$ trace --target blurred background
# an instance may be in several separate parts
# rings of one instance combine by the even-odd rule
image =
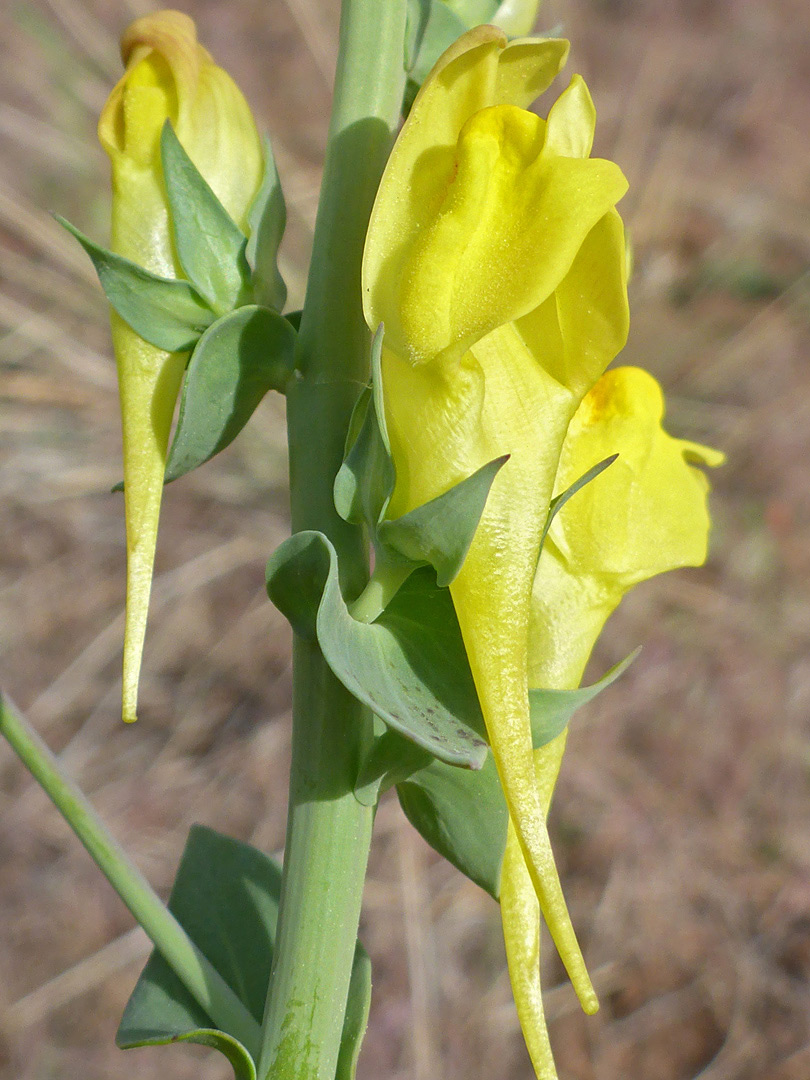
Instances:
[[[810,1059],[810,347],[810,5],[801,0],[546,0],[538,27],[559,28],[574,41],[568,70],[585,74],[600,112],[596,153],[618,160],[632,183],[622,208],[634,241],[633,331],[623,360],[651,368],[667,389],[671,432],[725,449],[729,464],[713,474],[713,549],[706,568],[667,575],[637,589],[611,621],[591,663],[594,676],[642,643],[641,658],[574,726],[553,813],[553,835],[569,901],[604,1005],[597,1018],[583,1018],[549,949],[544,977],[561,1080],[808,1080]],[[2,685],[45,737],[154,885],[166,895],[190,824],[199,821],[274,852],[283,845],[289,741],[290,633],[263,590],[263,562],[288,531],[283,400],[270,397],[242,437],[214,462],[170,487],[165,500],[137,727],[124,728],[118,710],[124,569],[122,500],[109,492],[121,473],[115,381],[105,304],[86,255],[48,216],[57,210],[98,240],[108,235],[107,168],[95,138],[95,119],[120,70],[116,37],[132,18],[150,9],[145,0],[7,0],[0,16],[0,436]],[[226,1079],[229,1067],[213,1053],[180,1047],[119,1052],[112,1045],[117,1022],[150,946],[37,786],[0,744],[0,1076],[3,1080]],[[378,816],[361,933],[374,963],[374,1002],[359,1074],[362,1080],[528,1080],[531,1072],[511,1001],[497,906],[425,847],[389,796]],[[283,262],[292,307],[300,306],[313,227],[335,55],[338,0],[177,0],[199,23],[200,38],[238,79],[273,141],[290,212]]]

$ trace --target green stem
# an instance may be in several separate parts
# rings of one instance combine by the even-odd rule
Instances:
[[[239,999],[193,942],[108,832],[83,794],[61,771],[57,760],[36,733],[0,694],[0,731],[51,799],[129,910],[178,977],[218,1027],[234,1036],[255,1056],[260,1039],[260,1027]]]
[[[292,530],[317,529],[329,536],[338,551],[343,588],[350,597],[359,595],[369,574],[362,531],[341,521],[334,508],[332,486],[341,461],[351,410],[360,388],[368,380],[369,336],[362,314],[360,279],[363,246],[371,208],[399,118],[404,81],[405,0],[343,0],[335,93],[308,287],[298,341],[298,376],[287,395]],[[331,674],[316,644],[296,638],[294,648],[293,738],[288,826],[275,957],[264,1021],[263,1046],[258,1069],[259,1080],[335,1080],[372,828],[373,808],[362,806],[352,794],[361,748],[370,737],[371,717]]]
[[[399,589],[413,571],[413,564],[378,561],[370,579],[360,595],[351,606],[350,610],[353,618],[358,622],[371,623],[383,612]]]

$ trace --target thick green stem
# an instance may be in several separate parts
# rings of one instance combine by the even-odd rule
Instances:
[[[54,803],[117,893],[175,973],[217,1026],[239,1039],[251,1054],[255,1054],[260,1041],[260,1027],[236,995],[191,940],[148,883],[109,834],[84,795],[61,773],[58,763],[42,740],[0,694],[0,731]]]
[[[330,537],[338,552],[343,587],[349,596],[358,596],[369,574],[361,531],[337,518],[332,495],[333,480],[341,463],[351,408],[368,375],[369,335],[362,316],[360,278],[363,245],[372,203],[390,148],[399,114],[404,83],[405,0],[343,0],[335,94],[308,288],[299,337],[297,381],[287,391],[292,529],[318,529]],[[293,742],[288,826],[278,930],[258,1073],[261,1080],[334,1080],[338,1057],[371,835],[373,810],[356,801],[353,791],[360,749],[370,735],[370,716],[333,676],[314,643],[297,639],[294,644]]]

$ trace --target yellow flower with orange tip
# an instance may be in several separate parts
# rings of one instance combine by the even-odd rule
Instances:
[[[625,342],[628,322],[623,227],[614,208],[627,184],[615,163],[589,157],[596,115],[584,82],[576,75],[543,120],[527,108],[552,82],[568,55],[567,41],[522,39],[511,43],[495,27],[479,27],[460,38],[441,58],[420,91],[392,153],[372,212],[363,266],[364,306],[369,326],[386,325],[382,369],[385,410],[397,478],[389,513],[394,518],[432,499],[501,454],[511,455],[494,482],[465,564],[450,588],[511,818],[548,926],[585,1008],[593,1012],[597,1004],[567,912],[552,853],[535,776],[528,698],[529,624],[533,580],[563,439],[579,403]]]
[[[578,686],[592,648],[607,618],[632,586],[659,573],[679,567],[700,565],[705,561],[710,523],[706,503],[709,482],[697,465],[719,466],[724,456],[716,450],[670,436],[661,425],[664,414],[663,394],[655,378],[639,368],[623,367],[607,372],[586,396],[570,424],[561,452],[555,488],[563,492],[596,463],[617,452],[614,464],[575,494],[552,522],[534,578],[529,644],[529,683],[533,686],[570,690]],[[539,971],[540,913],[532,882],[513,828],[509,829],[501,881],[501,903],[508,962],[518,1013],[537,1075],[545,1080],[556,1078],[543,1016]],[[547,813],[559,769],[566,736],[566,731],[535,753],[535,770],[542,803]]]
[[[198,42],[193,21],[182,13],[168,9],[137,19],[122,36],[122,56],[127,69],[108,99],[99,121],[99,138],[111,161],[113,186],[111,249],[155,274],[170,278],[183,276],[176,261],[161,166],[160,135],[168,118],[182,146],[235,222],[245,230],[248,211],[259,188],[264,170],[263,150],[255,123],[241,91]],[[135,720],[137,692],[170,427],[187,356],[165,352],[143,340],[113,311],[112,330],[118,369],[122,419],[127,533],[127,607],[124,650],[123,719]]]

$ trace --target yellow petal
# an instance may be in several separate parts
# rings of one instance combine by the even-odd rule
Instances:
[[[619,454],[618,461],[575,496],[552,526],[551,537],[573,573],[610,579],[622,590],[651,576],[679,566],[702,565],[706,556],[709,522],[706,500],[708,483],[704,473],[688,463],[696,458],[706,464],[719,465],[724,457],[716,451],[673,438],[663,429],[664,401],[660,386],[648,372],[632,367],[622,367],[606,373],[585,398],[571,424],[561,457],[556,485],[563,490],[590,467],[614,452]]]
[[[181,12],[163,11],[137,19],[121,38],[126,72],[112,92],[99,120],[99,138],[111,160],[113,194],[110,248],[157,274],[168,277],[183,276],[175,260],[158,143],[165,119],[171,119],[180,142],[230,214],[243,227],[262,178],[263,154],[258,132],[244,97],[228,75],[214,63],[209,53],[198,43],[193,21]],[[128,722],[135,719],[137,690],[150,590],[167,449],[173,413],[185,365],[185,356],[166,353],[143,341],[113,313],[112,330],[117,362],[122,416],[127,542],[127,606],[125,630],[123,715]]]
[[[586,393],[625,344],[629,327],[624,230],[620,215],[611,209],[594,226],[585,238],[569,271],[548,300],[516,323],[516,329],[531,352],[542,357],[547,371],[561,384],[580,396]]]
[[[591,152],[595,131],[596,113],[589,91],[581,76],[574,75],[568,87],[560,96],[549,111],[546,144],[547,152],[566,157],[587,158]]]
[[[593,465],[616,452],[619,459],[569,501],[553,523],[537,568],[533,589],[530,653],[530,680],[535,686],[578,685],[592,647],[606,620],[629,588],[653,575],[678,567],[700,565],[705,561],[710,523],[707,508],[708,479],[692,462],[717,467],[724,459],[718,451],[670,436],[661,425],[664,414],[663,394],[656,380],[642,369],[623,367],[607,372],[586,396],[571,423],[564,443],[555,488],[559,494]]]
[[[509,973],[519,1020],[529,1054],[538,1080],[558,1080],[545,1022],[540,979],[540,909],[533,885],[513,823],[510,819],[501,878],[500,894],[501,912]],[[568,733],[564,732],[550,743],[535,752],[534,757],[538,793],[543,814],[547,816]]]
[[[363,302],[368,325],[375,327],[384,321],[390,345],[402,344],[401,336],[394,332],[399,310],[398,290],[403,266],[417,237],[440,210],[455,169],[456,144],[464,124],[480,110],[494,105],[526,106],[549,86],[567,57],[568,42],[554,40],[507,43],[505,34],[491,26],[478,27],[461,37],[440,59],[422,87],[394,147],[377,195],[370,223],[363,264]]]
[[[445,354],[459,356],[494,328],[527,315],[548,298],[568,272],[587,235],[627,189],[619,168],[609,161],[555,157],[544,152],[546,124],[534,114],[511,106],[496,106],[479,112],[463,127],[456,150],[456,168],[437,215],[421,232],[402,265],[397,306],[391,313],[389,345],[417,364]]]

